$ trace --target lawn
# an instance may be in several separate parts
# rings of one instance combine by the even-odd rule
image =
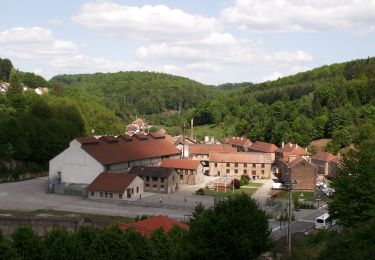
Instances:
[[[203,190],[203,195],[208,196],[217,196],[221,197],[233,195],[233,190],[229,190],[226,192],[217,192],[217,191],[206,188],[204,189]],[[234,194],[241,194],[243,193],[248,195],[251,196],[257,189],[253,187],[241,187],[240,189],[236,189],[234,190]]]
[[[248,185],[244,186],[241,187],[250,187],[254,188],[254,187],[258,188],[264,185],[262,184],[264,183],[260,183],[250,182]]]

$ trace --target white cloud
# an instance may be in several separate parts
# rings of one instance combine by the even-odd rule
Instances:
[[[238,26],[241,29],[260,32],[269,31],[279,32],[300,31],[320,31],[343,30],[351,30],[355,32],[367,33],[375,31],[375,0],[293,0],[237,0],[234,5],[222,10],[221,15],[223,20]]]
[[[164,5],[157,5],[155,6],[145,5],[141,7],[126,6],[106,1],[107,2],[94,2],[83,5],[81,12],[72,18],[75,22],[95,31],[119,37],[135,38],[140,39],[153,41],[176,40],[183,38],[190,38],[188,39],[200,38],[208,33],[213,32],[217,26],[217,20],[201,16],[188,14],[179,9],[172,9]]]
[[[62,25],[63,23],[63,21],[58,19],[48,19],[48,21],[47,22],[52,25]]]
[[[42,58],[73,54],[78,53],[78,48],[73,42],[58,40],[54,38],[50,30],[38,27],[25,28],[23,27],[16,27],[5,31],[0,32],[0,56],[27,59],[38,59]]]
[[[281,73],[276,71],[274,72],[273,72],[269,75],[266,76],[261,79],[264,81],[270,81],[277,80],[277,79],[282,77],[285,76]]]

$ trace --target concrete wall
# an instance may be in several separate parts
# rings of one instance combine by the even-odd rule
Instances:
[[[190,170],[178,169],[177,172],[179,175],[179,183],[182,184],[194,185],[199,184],[204,182],[204,169],[202,165],[200,163],[198,167],[196,170]]]
[[[161,177],[154,177],[155,179],[152,177],[147,178],[146,176],[141,176],[144,181],[144,191],[146,192],[163,193],[167,194],[168,193],[172,193],[176,191],[176,188],[179,189],[179,175],[175,172],[172,174],[167,178],[163,178],[163,182]]]
[[[241,175],[248,175],[252,178],[262,178],[267,179],[271,178],[271,164],[266,164],[238,163],[214,162],[210,162],[209,165],[210,169],[209,174],[212,175],[221,175],[219,176],[227,175],[238,176],[239,179]]]
[[[90,184],[99,174],[105,170],[103,166],[81,148],[81,144],[76,140],[72,140],[68,148],[49,161],[49,177],[51,181],[54,179],[58,178],[58,173],[61,172],[61,183]]]

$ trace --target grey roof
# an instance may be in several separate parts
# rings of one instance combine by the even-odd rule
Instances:
[[[160,177],[168,177],[175,172],[173,169],[163,168],[151,166],[135,166],[127,173],[130,174],[134,174],[140,176]]]

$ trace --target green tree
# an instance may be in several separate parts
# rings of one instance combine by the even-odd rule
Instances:
[[[13,247],[11,242],[5,239],[4,239],[1,229],[0,231],[0,259],[22,259],[17,253],[16,249]]]
[[[41,240],[40,239],[29,226],[24,226],[26,227],[20,227],[14,232],[12,236],[13,242],[13,246],[16,250],[18,254],[23,258],[21,259],[39,259],[43,258],[44,254],[44,248]]]
[[[1,59],[0,57],[0,81],[6,81],[6,83],[9,79],[9,76],[11,71],[13,68],[12,62],[8,59]]]
[[[272,249],[273,243],[270,237],[270,231],[268,225],[268,220],[266,214],[261,210],[256,202],[248,196],[243,194],[216,201],[214,207],[205,210],[190,222],[190,228],[189,232],[183,240],[180,252],[182,259],[256,259],[261,253],[266,252]]]
[[[361,147],[357,150],[350,151],[344,158],[338,170],[338,176],[333,180],[332,185],[335,191],[328,202],[330,215],[339,221],[339,223],[345,226],[351,226],[365,222],[375,217],[375,176],[374,172],[375,166],[375,146],[374,144]]]

